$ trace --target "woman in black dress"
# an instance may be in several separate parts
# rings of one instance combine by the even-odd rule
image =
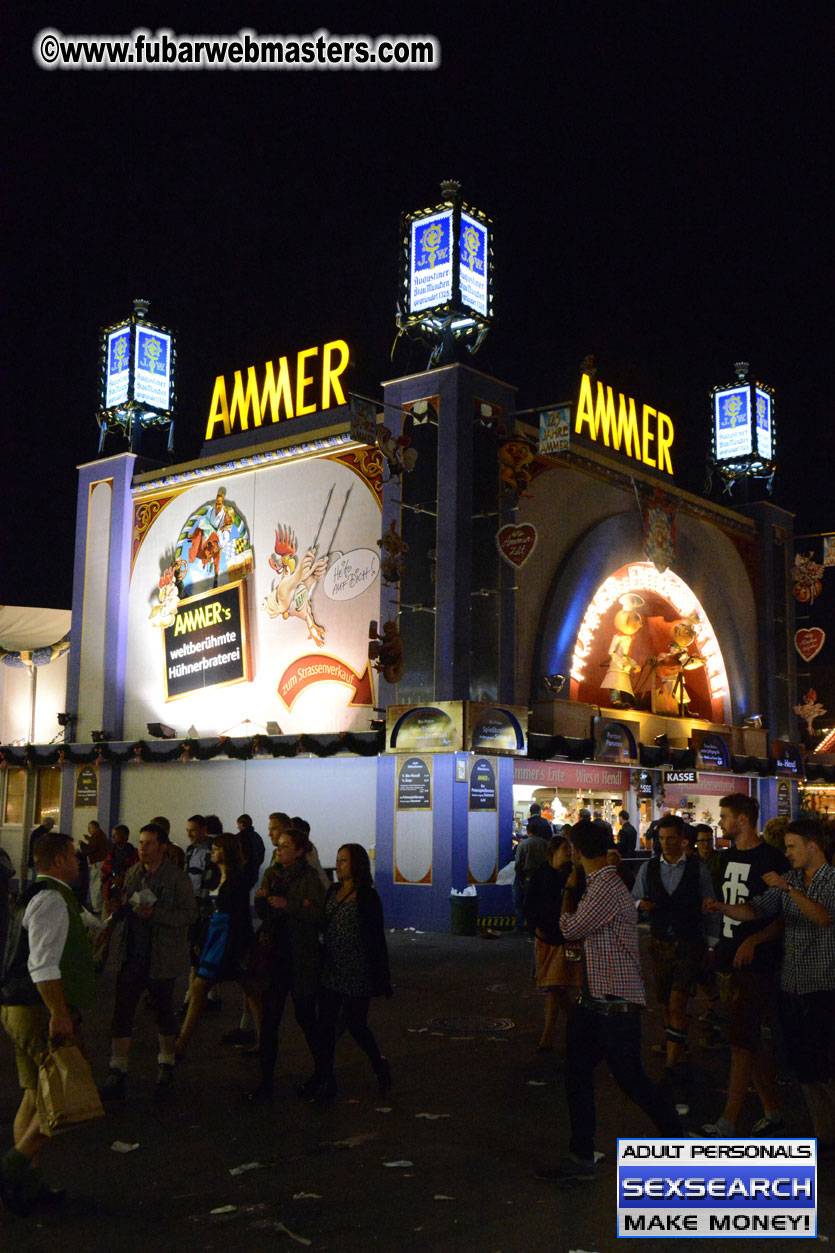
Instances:
[[[319,1022],[320,1044],[316,1073],[304,1088],[304,1096],[319,1100],[331,1098],[336,1091],[333,1069],[336,1040],[341,1021],[367,1056],[377,1077],[380,1095],[385,1096],[391,1088],[392,1080],[389,1062],[381,1053],[367,1020],[371,996],[392,996],[387,949],[381,901],[374,888],[368,854],[360,844],[346,844],[339,849],[336,860],[337,882],[329,888],[325,901],[324,963],[319,998]]]
[[[202,1016],[209,991],[218,982],[243,979],[242,966],[253,941],[253,934],[249,902],[249,889],[244,873],[244,865],[240,840],[236,835],[222,834],[215,837],[210,856],[220,872],[220,880],[215,892],[210,893],[214,901],[214,912],[210,918],[207,937],[200,955],[197,975],[192,984],[186,1017],[175,1045],[175,1056],[182,1058]]]
[[[547,862],[537,868],[532,876],[525,902],[525,911],[528,924],[535,936],[535,986],[546,993],[544,1026],[538,1047],[538,1052],[550,1052],[553,1048],[553,1037],[560,1011],[567,1017],[571,1010],[582,978],[582,965],[574,950],[567,951],[559,925],[564,889],[572,870],[571,845],[563,836],[555,836],[549,841]]]

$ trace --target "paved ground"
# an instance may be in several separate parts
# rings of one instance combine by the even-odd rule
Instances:
[[[394,1253],[602,1253],[616,1248],[614,1149],[617,1134],[651,1134],[651,1125],[620,1094],[604,1070],[598,1077],[599,1147],[607,1153],[597,1182],[562,1190],[532,1179],[533,1164],[559,1158],[567,1143],[561,1053],[536,1057],[542,1003],[529,984],[530,943],[517,935],[494,940],[402,932],[390,936],[396,995],[390,1003],[375,1003],[372,1022],[391,1061],[396,1087],[383,1104],[366,1061],[347,1038],[338,1051],[339,1099],[326,1111],[299,1103],[293,1085],[309,1071],[304,1045],[291,1013],[283,1028],[278,1093],[272,1108],[252,1110],[239,1103],[239,1091],[257,1080],[257,1062],[242,1058],[218,1038],[237,1022],[237,990],[227,987],[223,1012],[205,1020],[187,1062],[177,1070],[176,1096],[165,1110],[151,1103],[156,1048],[149,1016],[139,1016],[129,1099],[101,1121],[57,1137],[48,1157],[49,1180],[66,1184],[73,1196],[61,1213],[22,1220],[0,1213],[0,1248],[6,1253],[43,1253],[114,1250],[118,1253],[226,1253],[299,1248],[340,1251],[385,1250]],[[694,1125],[719,1113],[727,1053],[695,1049],[703,1089],[692,1119]],[[88,1032],[96,1075],[106,1073],[112,973],[108,972]],[[11,1048],[0,1038],[0,1139],[8,1145],[17,1099]],[[835,1179],[820,1177],[819,1230],[835,1239]],[[466,1023],[440,1028],[430,1019],[488,1015],[513,1022],[509,1029],[475,1033]],[[809,1134],[799,1089],[784,1087],[789,1134]],[[646,1046],[661,1035],[657,1012],[645,1016]],[[140,1147],[125,1156],[110,1149],[117,1139]],[[809,1241],[782,1240],[782,1250],[809,1248]],[[254,1161],[260,1167],[234,1177],[231,1169]],[[716,1249],[716,1242],[695,1240],[689,1249]],[[648,1067],[658,1073],[661,1061],[647,1050]],[[660,1239],[649,1246],[660,1253],[674,1242]],[[758,1116],[752,1097],[745,1126]],[[211,1211],[227,1205],[235,1209],[213,1217]]]

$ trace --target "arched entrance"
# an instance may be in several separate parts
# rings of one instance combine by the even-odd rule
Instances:
[[[631,684],[635,707],[649,709],[656,703],[673,699],[676,705],[661,712],[684,712],[717,724],[731,720],[728,680],[721,650],[704,608],[687,584],[669,568],[661,574],[650,562],[634,562],[620,567],[602,582],[588,604],[579,627],[571,658],[570,699],[589,704],[607,706],[613,703],[608,683],[613,672],[610,658],[616,640],[624,638],[614,619],[624,605],[631,605],[635,614],[624,651],[630,660],[628,688]],[[684,620],[692,623],[694,637],[683,652],[674,635],[674,628]],[[677,657],[683,661],[690,657],[686,670],[670,659]]]

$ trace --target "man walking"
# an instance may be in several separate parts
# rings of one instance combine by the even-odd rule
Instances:
[[[617,836],[616,847],[622,858],[633,857],[637,846],[637,831],[630,820],[628,811],[622,809],[619,814],[620,825]]]
[[[536,802],[530,805],[527,827],[528,832],[546,841],[550,840],[553,835],[553,828],[550,822],[542,816],[541,806]]]
[[[126,873],[123,905],[113,917],[120,925],[116,939],[118,968],[112,1029],[112,1050],[109,1075],[101,1090],[102,1099],[120,1099],[125,1095],[128,1060],[135,1010],[143,991],[147,990],[156,1021],[159,1043],[156,1095],[164,1099],[171,1091],[174,1069],[174,1045],[177,1032],[172,1003],[176,978],[189,970],[188,932],[197,915],[194,893],[188,875],[173,864],[167,854],[168,835],[153,822],[141,828],[139,839],[139,862]]]
[[[80,1042],[80,1013],[92,1000],[96,986],[91,946],[71,886],[78,877],[79,861],[72,837],[51,830],[38,837],[33,851],[36,881],[24,891],[12,922],[2,980],[2,1024],[15,1046],[18,1075],[23,1097],[14,1122],[14,1146],[0,1162],[0,1194],[10,1211],[22,1216],[64,1200],[63,1190],[52,1191],[43,1184],[40,1173],[41,1152],[50,1139],[41,1130],[36,1103],[39,1064],[50,1043]]]
[[[547,864],[548,844],[552,836],[552,829],[548,823],[537,814],[532,814],[526,825],[526,837],[517,844],[514,858],[515,866],[515,877],[513,887],[513,900],[518,930],[525,930],[525,901],[529,885],[534,872],[538,867]],[[549,834],[544,838],[540,833],[541,827],[547,827]],[[538,812],[538,806],[532,806],[531,811],[536,808]]]
[[[196,977],[201,953],[208,933],[209,923],[213,910],[210,892],[217,884],[219,874],[211,859],[212,842],[209,836],[207,818],[201,814],[194,814],[186,822],[186,832],[189,843],[185,853],[185,869],[191,883],[196,903],[197,915],[189,930],[190,968],[188,986],[184,1004],[180,1013],[184,1014],[187,1010],[191,986]],[[212,1007],[220,1002],[210,1002]]]
[[[782,919],[784,930],[784,949],[780,975],[779,1012],[789,1059],[800,1083],[812,1120],[819,1151],[835,1151],[835,1075],[833,1069],[835,1054],[835,867],[828,864],[824,851],[825,837],[819,822],[806,818],[788,824],[785,835],[785,852],[792,869],[787,873],[767,872],[762,876],[767,889],[744,904],[733,905],[712,901],[711,908],[731,919],[747,922],[773,917]]]
[[[118,824],[112,828],[112,840],[110,851],[104,861],[101,872],[101,880],[103,888],[104,910],[105,918],[114,912],[122,903],[125,876],[129,868],[138,862],[138,854],[136,848],[129,842],[130,830],[125,824]]]
[[[772,1020],[780,955],[780,924],[760,917],[743,922],[726,914],[715,954],[720,994],[726,1013],[726,1030],[731,1049],[731,1063],[726,1102],[719,1119],[702,1127],[706,1135],[730,1136],[734,1134],[751,1080],[763,1104],[764,1116],[752,1126],[754,1135],[781,1127],[774,1056],[761,1040],[762,1028]],[[758,830],[759,805],[756,799],[736,792],[720,799],[720,828],[733,845],[723,855],[721,889],[724,905],[742,905],[766,891],[765,875],[772,872],[782,876],[789,867],[785,857],[760,837]],[[706,902],[706,910],[714,908]]]
[[[603,830],[607,837],[609,848],[615,847],[615,843],[613,829],[610,823],[604,818],[602,809],[597,808],[593,811],[592,820],[593,824]]]
[[[252,891],[259,885],[261,876],[261,868],[265,855],[265,847],[263,839],[254,828],[252,819],[249,814],[243,814],[238,817],[237,822],[238,833],[241,843],[244,862],[244,879],[248,888]]]
[[[52,831],[55,825],[55,820],[50,817],[46,817],[40,825],[33,829],[29,836],[27,862],[28,877],[33,881],[37,876],[37,871],[35,866],[34,853],[36,843],[39,837]]]
[[[705,930],[710,931],[714,946],[718,937],[718,927],[707,923],[702,911],[703,902],[713,898],[713,884],[706,866],[699,858],[687,856],[684,850],[684,822],[678,815],[669,814],[660,819],[659,832],[662,854],[641,866],[632,894],[640,909],[649,915],[651,936],[650,951],[655,978],[657,999],[663,1010],[666,1042],[665,1084],[676,1092],[678,1113],[683,1115],[689,1112],[688,1078],[684,1066],[688,1035],[687,1022],[687,1003],[694,992],[702,969],[705,951]]]
[[[679,1137],[683,1131],[669,1095],[649,1078],[642,1067],[640,1012],[646,1001],[640,966],[637,921],[634,903],[616,868],[607,864],[608,839],[604,830],[590,822],[579,822],[571,835],[577,858],[586,875],[586,892],[579,901],[575,874],[570,877],[565,893],[559,926],[567,944],[583,943],[584,983],[577,1005],[567,1024],[565,1081],[571,1130],[569,1154],[559,1167],[536,1171],[536,1178],[558,1181],[590,1181],[596,1177],[594,1136],[596,1123],[594,1073],[599,1062],[605,1059],[619,1088],[646,1113],[662,1136]]]

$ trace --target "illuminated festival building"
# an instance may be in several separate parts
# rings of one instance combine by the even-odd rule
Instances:
[[[788,569],[792,516],[768,503],[725,506],[677,487],[676,416],[664,412],[662,398],[620,396],[586,364],[566,405],[517,413],[514,387],[485,375],[466,360],[491,323],[490,223],[448,184],[440,204],[405,217],[401,330],[422,335],[434,347],[429,369],[384,383],[381,398],[359,398],[350,391],[349,348],[341,339],[284,354],[216,380],[200,456],[187,464],[148,467],[138,439],[146,422],[170,432],[175,352],[171,334],[146,322],[146,306],[103,336],[101,456],[80,467],[71,637],[64,711],[71,720],[62,743],[4,748],[5,774],[24,799],[2,831],[7,849],[40,817],[37,778],[60,772],[59,826],[79,836],[92,816],[108,828],[166,814],[179,841],[192,812],[218,812],[228,829],[246,811],[264,833],[268,813],[278,810],[307,817],[324,865],[332,867],[339,844],[354,841],[373,849],[376,880],[391,924],[447,928],[450,891],[476,884],[482,916],[511,915],[509,889],[495,880],[512,855],[512,833],[535,799],[561,820],[587,805],[612,819],[624,807],[641,829],[670,806],[716,826],[719,796],[736,790],[758,795],[764,817],[795,812],[803,765],[794,718],[794,623]],[[129,437],[130,449],[108,452],[106,434]],[[743,444],[734,426],[734,458]]]

